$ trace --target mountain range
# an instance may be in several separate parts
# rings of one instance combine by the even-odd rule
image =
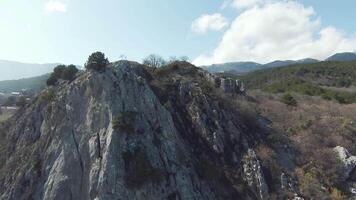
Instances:
[[[0,76],[0,81],[5,80],[13,80],[17,79],[28,78],[36,76],[38,76],[49,73],[53,70],[53,68],[59,64],[59,63],[36,64],[32,63],[24,63],[13,61],[4,60],[0,60],[0,67],[1,71]]]
[[[204,69],[212,73],[225,72],[242,73],[246,73],[257,70],[269,68],[280,67],[292,65],[297,64],[306,64],[317,63],[321,61],[315,59],[309,58],[304,58],[306,59],[296,60],[279,60],[271,62],[266,64],[262,64],[254,62],[232,62],[219,64],[215,64],[207,66],[200,66]],[[356,59],[356,54],[351,52],[347,52],[343,53],[338,53],[327,58],[325,61],[355,61]]]

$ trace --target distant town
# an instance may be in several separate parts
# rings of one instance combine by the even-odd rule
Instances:
[[[35,95],[35,91],[26,89],[22,89],[18,91],[10,91],[0,90],[0,106],[1,104],[0,111],[0,122],[7,119],[8,118],[18,109],[26,104],[26,103],[31,101]]]

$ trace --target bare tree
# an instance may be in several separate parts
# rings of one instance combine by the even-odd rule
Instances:
[[[127,56],[123,54],[122,54],[119,56],[119,60],[126,60],[127,58]]]
[[[189,57],[185,56],[181,56],[179,59],[180,61],[184,61],[189,62],[190,58],[189,60]]]
[[[148,66],[156,68],[164,66],[166,63],[166,62],[161,56],[153,54],[150,55],[144,59],[143,60],[143,64]]]
[[[184,61],[189,62],[189,58],[187,56],[183,56],[179,57],[179,58],[175,56],[171,56],[168,61],[168,64],[178,61]]]

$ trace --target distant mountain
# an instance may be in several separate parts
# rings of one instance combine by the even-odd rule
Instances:
[[[208,66],[203,66],[202,68],[212,73],[225,72],[248,73],[246,72],[248,72],[260,69],[262,69],[262,65],[258,63],[252,62],[229,62],[231,63],[217,64],[216,64]]]
[[[356,53],[348,52],[344,52],[346,53],[338,53],[326,59],[326,61],[356,61]]]
[[[308,64],[315,63],[319,62],[319,60],[308,58],[300,60],[293,61],[295,60],[278,61],[276,61],[263,65],[263,68],[267,68],[280,67],[292,65],[297,64]]]
[[[54,67],[58,65],[58,63],[41,64],[37,64],[23,63],[13,61],[1,60],[0,61],[0,71],[1,69],[0,77],[0,81],[5,80],[12,80],[26,78],[38,76],[49,73],[53,70]]]
[[[216,64],[208,66],[201,67],[212,73],[223,72],[245,73],[258,70],[267,68],[280,67],[292,65],[297,64],[307,64],[320,62],[318,60],[309,58],[305,58],[307,59],[298,60],[294,61],[294,60],[279,61],[275,61],[270,63],[265,64],[261,64],[253,62],[235,62],[220,64]]]
[[[49,75],[50,74],[45,74],[45,75],[28,78],[20,79],[16,80],[12,80],[0,81],[0,92],[8,92],[19,91],[23,89],[30,90],[32,90],[36,92],[42,89],[46,86],[46,80],[48,79]]]

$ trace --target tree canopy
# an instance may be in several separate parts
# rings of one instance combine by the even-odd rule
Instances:
[[[89,57],[86,63],[85,64],[85,68],[89,70],[89,69],[93,69],[99,71],[104,71],[107,66],[109,63],[108,59],[106,58],[104,53],[100,52],[93,52]]]

